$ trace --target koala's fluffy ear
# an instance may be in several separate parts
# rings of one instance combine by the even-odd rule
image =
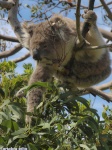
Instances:
[[[31,36],[33,35],[33,30],[35,26],[34,24],[29,24],[26,22],[25,21],[22,25],[23,29]]]
[[[23,41],[24,39],[23,43],[24,41],[24,45],[26,45],[26,48],[29,49],[30,49],[30,40],[33,34],[34,28],[35,28],[35,24],[30,24],[26,22],[22,23],[21,27],[22,25],[22,29],[24,34]]]
[[[58,29],[59,30],[64,24],[61,18],[57,16],[57,17],[51,19],[50,22],[51,26],[53,30],[57,30]]]

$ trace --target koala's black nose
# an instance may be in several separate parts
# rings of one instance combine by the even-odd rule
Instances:
[[[39,50],[33,50],[32,56],[33,54],[33,59],[37,60],[38,61],[42,60],[41,59]]]

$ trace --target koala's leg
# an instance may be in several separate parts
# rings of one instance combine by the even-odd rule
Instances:
[[[47,82],[50,78],[52,76],[52,72],[49,68],[44,66],[44,67],[40,64],[39,64],[34,71],[31,76],[29,81],[29,85],[33,85],[32,84],[38,81]],[[39,88],[34,88],[29,91],[27,97],[27,112],[32,112],[34,111],[34,107],[38,106],[38,105],[40,102],[42,98],[42,95],[45,89],[41,87],[37,87]],[[31,123],[31,116],[28,116],[27,114],[26,119],[26,123]]]

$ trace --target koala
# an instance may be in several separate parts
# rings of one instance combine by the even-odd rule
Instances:
[[[28,35],[26,39],[29,46],[32,57],[37,61],[37,65],[30,78],[28,85],[30,85],[38,81],[46,82],[50,82],[53,76],[66,85],[69,90],[75,90],[78,88],[83,88],[91,86],[100,82],[107,78],[111,72],[110,61],[109,53],[108,48],[104,48],[91,50],[89,47],[94,46],[100,46],[106,44],[96,24],[97,16],[93,11],[87,11],[83,16],[84,20],[89,23],[89,31],[86,36],[85,40],[89,42],[90,44],[84,47],[79,51],[76,46],[77,34],[75,21],[60,15],[55,15],[48,20],[44,22],[34,25],[30,25],[24,28],[27,30]],[[41,102],[42,96],[45,90],[43,87],[37,87],[39,88],[34,88],[29,91],[27,98],[27,112],[33,112],[35,107]],[[31,117],[27,116],[26,121],[27,123],[31,122]]]

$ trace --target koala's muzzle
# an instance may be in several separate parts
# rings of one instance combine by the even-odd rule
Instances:
[[[36,61],[40,61],[41,60],[40,51],[36,49],[37,50],[33,50],[32,55],[33,59],[38,60]]]

